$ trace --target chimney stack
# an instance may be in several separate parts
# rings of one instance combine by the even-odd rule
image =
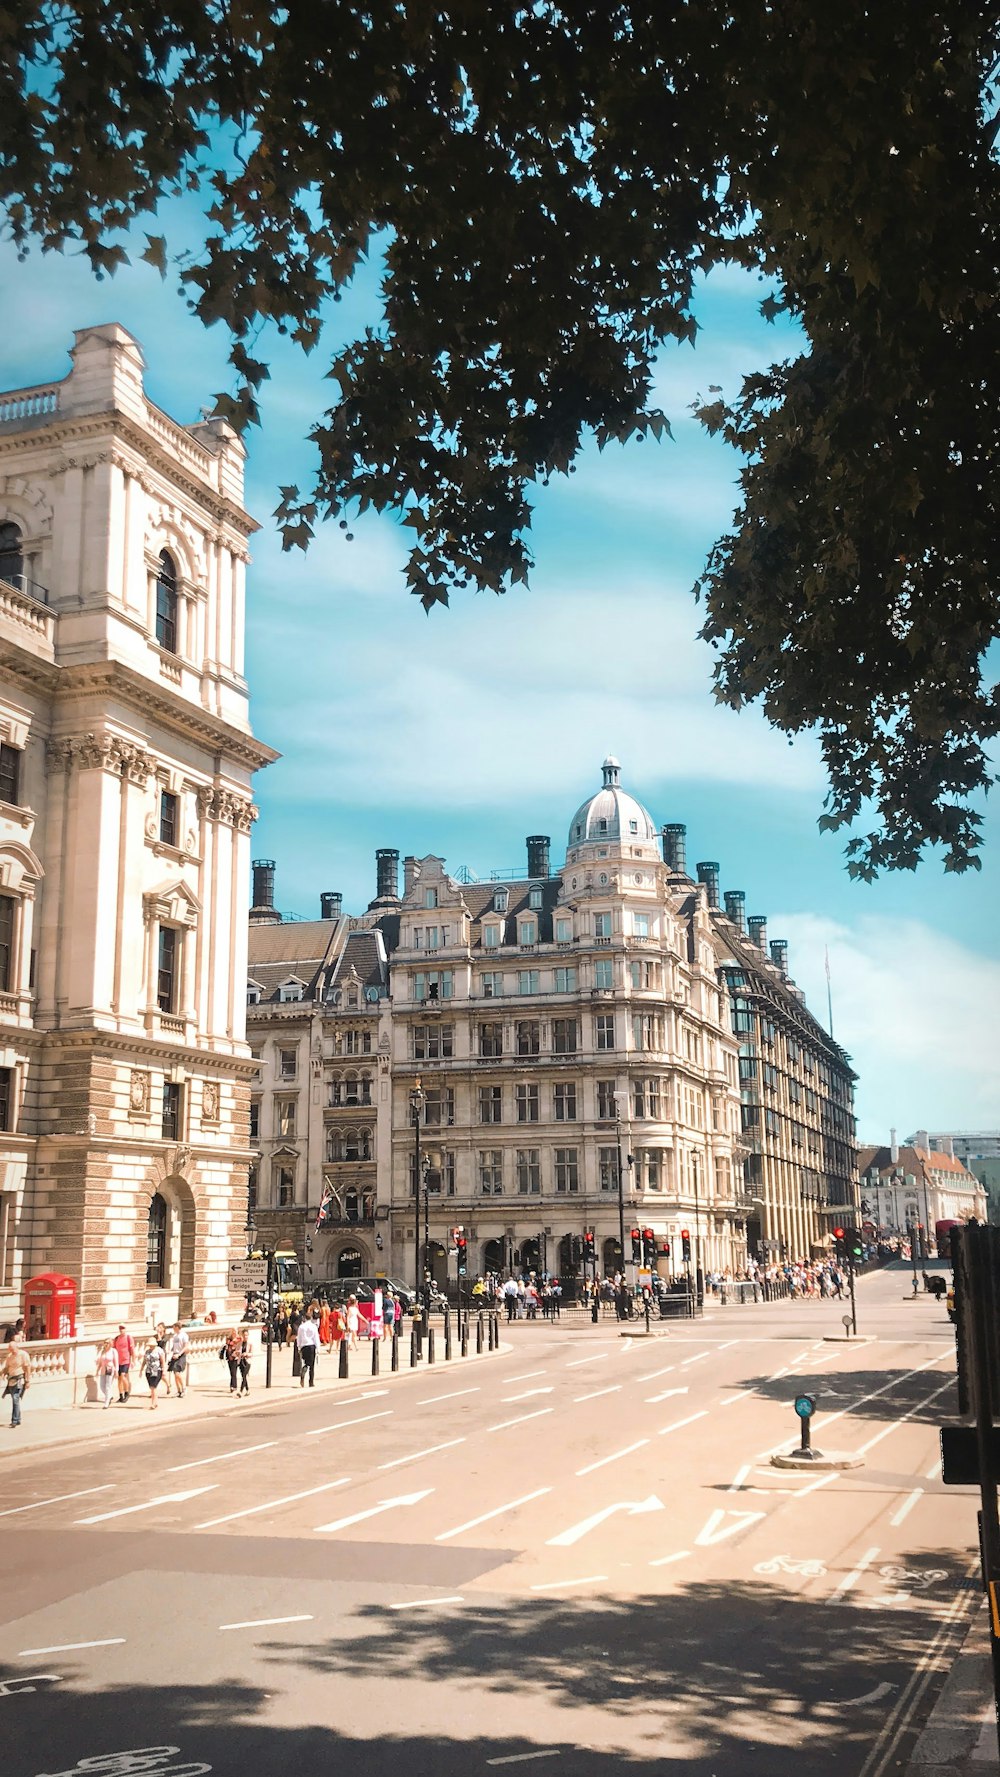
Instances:
[[[662,845],[664,861],[669,869],[677,874],[686,875],[686,826],[681,823],[673,823],[662,826]]]
[[[398,901],[398,875],[399,853],[397,849],[383,848],[376,850],[377,901]]]
[[[708,904],[710,908],[718,910],[720,903],[719,896],[720,874],[720,866],[718,862],[699,862],[696,867],[698,881],[706,887]]]
[[[767,955],[767,921],[766,916],[748,916],[748,930],[751,941],[763,952]]]
[[[416,858],[412,855],[407,855],[403,862],[404,897],[408,897],[415,883],[418,873]]]
[[[780,939],[772,939],[769,946],[771,961],[783,976],[787,978],[788,974],[788,941]]]
[[[746,897],[743,891],[734,890],[726,892],[724,897],[726,913],[730,920],[736,925],[740,932],[746,931],[745,905]]]
[[[527,838],[527,865],[529,878],[547,879],[550,874],[550,847],[551,841],[549,836],[534,835]]]
[[[891,1127],[890,1134],[890,1161],[893,1166],[897,1165],[899,1160],[899,1151],[896,1136],[896,1129]]]
[[[250,919],[256,923],[279,923],[282,915],[274,909],[274,893],[275,861],[271,859],[258,859],[252,861],[252,903],[250,911]]]
[[[342,907],[342,892],[326,891],[320,894],[321,912],[321,920],[336,920],[341,917]]]

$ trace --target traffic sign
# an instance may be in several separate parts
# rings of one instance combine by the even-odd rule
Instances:
[[[263,1290],[267,1283],[267,1259],[248,1258],[229,1261],[229,1288],[232,1293],[239,1294],[254,1290]]]

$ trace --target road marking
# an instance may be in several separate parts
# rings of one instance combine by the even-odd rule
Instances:
[[[157,1496],[150,1500],[124,1507],[76,1521],[77,1525],[88,1526],[107,1521],[112,1519],[153,1509],[159,1506],[185,1502],[208,1491],[217,1490],[218,1484],[209,1484],[204,1486],[187,1490],[171,1495]]]
[[[842,1477],[841,1472],[835,1472],[810,1482],[806,1487],[796,1490],[791,1490],[794,1497],[801,1498],[812,1492],[829,1485]]]
[[[648,1564],[653,1567],[665,1566],[689,1557],[690,1551],[685,1551],[676,1552],[661,1558],[655,1559]]]
[[[554,1388],[550,1385],[546,1385],[511,1397],[501,1397],[501,1404],[514,1404],[521,1401],[552,1393]]]
[[[382,1470],[388,1470],[407,1463],[455,1446],[465,1441],[464,1436],[389,1461],[377,1466]]]
[[[531,1591],[542,1591],[558,1589],[579,1585],[594,1584],[606,1581],[608,1576],[599,1574],[574,1579],[562,1580],[532,1585]]]
[[[578,1367],[598,1361],[606,1361],[608,1353],[601,1353],[574,1360],[565,1365],[566,1368]]]
[[[912,1418],[913,1414],[920,1411],[932,1402],[941,1394],[954,1386],[954,1378],[950,1377],[943,1384],[917,1403],[888,1426],[868,1440],[854,1454],[864,1455],[877,1444]]]
[[[621,1390],[622,1384],[611,1385],[599,1390],[590,1392],[581,1397],[574,1397],[574,1404],[579,1404]]]
[[[78,1491],[70,1494],[37,1501],[2,1511],[0,1517],[3,1517],[86,1496],[102,1491],[112,1490],[115,1485],[110,1483]]]
[[[577,1478],[582,1477],[626,1456],[633,1453],[648,1443],[649,1438],[643,1438],[635,1443],[580,1469],[576,1473]]]
[[[672,1364],[664,1368],[635,1379],[640,1383],[646,1383],[673,1372],[677,1366]]]
[[[435,1537],[436,1541],[448,1540],[519,1507],[552,1491],[551,1487],[543,1487],[504,1505],[498,1507]]]
[[[530,1379],[534,1379],[547,1373],[545,1369],[534,1371],[514,1378],[507,1378],[507,1385],[514,1385]]]
[[[731,1340],[725,1342],[717,1347],[718,1352],[730,1348],[736,1344],[737,1340]]]
[[[526,1423],[533,1419],[553,1412],[553,1407],[546,1407],[486,1428],[487,1432],[497,1432]]]
[[[195,1530],[204,1530],[251,1515],[288,1504],[349,1483],[349,1477],[340,1477],[338,1479],[298,1493],[239,1510],[195,1526]]]
[[[624,1512],[631,1516],[642,1515],[665,1509],[663,1503],[654,1495],[650,1495],[645,1500],[637,1502],[619,1502],[606,1507],[546,1541],[548,1546],[564,1547],[573,1545],[591,1530],[615,1514]]]
[[[480,1391],[478,1385],[469,1388],[433,1397],[428,1397],[424,1400],[414,1403],[419,1406],[433,1404],[449,1400]]]
[[[657,1435],[667,1435],[670,1433],[682,1428],[707,1415],[707,1410],[701,1410],[679,1421],[660,1429]]]
[[[670,1389],[664,1391],[653,1397],[646,1397],[646,1404],[657,1404],[669,1398],[679,1395],[687,1394],[689,1390],[687,1386],[683,1386]]]
[[[377,1412],[366,1414],[352,1420],[338,1422],[308,1431],[306,1435],[312,1436],[323,1435],[329,1432],[352,1427],[356,1425],[391,1415],[391,1409],[385,1409]]]
[[[726,1492],[733,1493],[738,1492],[742,1490],[743,1484],[751,1471],[751,1464],[746,1464],[739,1469],[733,1481],[728,1488]]]
[[[697,1354],[682,1361],[680,1368],[687,1367],[712,1355],[712,1351],[708,1350]]]
[[[164,1472],[169,1473],[181,1472],[185,1470],[222,1460],[226,1460],[274,1447],[276,1439],[256,1446],[242,1447],[213,1456],[170,1467]]]
[[[890,1519],[890,1524],[894,1527],[898,1527],[908,1515],[915,1505],[923,1497],[924,1491],[921,1487],[912,1491]]]
[[[926,1472],[925,1479],[932,1480],[938,1480],[941,1476],[941,1460],[939,1455],[930,1469]]]
[[[901,1376],[893,1376],[889,1381],[850,1404],[830,1414],[824,1414],[823,1421],[824,1430],[845,1414],[852,1412],[889,1392],[911,1378],[921,1374],[950,1355],[946,1348]],[[787,1439],[760,1453],[755,1460],[764,1462],[773,1455],[784,1452],[787,1447]],[[895,1429],[896,1421],[890,1429]]]
[[[547,1758],[555,1756],[562,1756],[561,1749],[539,1750],[524,1754],[485,1760],[487,1766],[499,1766],[532,1761],[542,1758]]]
[[[117,1637],[70,1644],[59,1644],[51,1646],[30,1648],[26,1650],[21,1650],[18,1657],[31,1657],[66,1651],[70,1651],[124,1644],[126,1637]]]
[[[718,1403],[718,1407],[727,1407],[737,1402],[750,1397],[749,1391],[743,1391],[722,1399]]]
[[[395,1497],[380,1502],[375,1506],[337,1520],[316,1527],[317,1533],[334,1533],[397,1508],[413,1506],[426,1498],[435,1489],[425,1489],[408,1495]]]
[[[252,1629],[257,1627],[276,1626],[305,1621],[315,1620],[313,1614],[300,1614],[268,1619],[259,1619],[228,1623],[219,1625],[219,1631],[226,1631]]]
[[[836,1587],[832,1596],[832,1601],[838,1601],[847,1595],[881,1550],[876,1546],[867,1550],[855,1567]]]
[[[0,1682],[0,1697],[6,1696],[27,1695],[34,1694],[34,1686],[41,1681],[61,1682],[64,1675],[44,1673],[38,1673],[11,1678],[4,1682]]]
[[[865,1705],[880,1701],[892,1693],[896,1686],[883,1681],[876,1686],[873,1690],[861,1696],[848,1699],[839,1699],[838,1707]]]
[[[388,1604],[388,1609],[397,1611],[433,1605],[465,1602],[463,1595],[450,1595]]]
[[[705,1524],[695,1539],[696,1546],[712,1546],[745,1529],[765,1516],[764,1511],[746,1512],[731,1512],[720,1507],[711,1512]],[[723,1521],[728,1518],[734,1521],[727,1524]]]

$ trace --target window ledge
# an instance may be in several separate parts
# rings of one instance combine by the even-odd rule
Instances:
[[[0,800],[0,818],[7,820],[26,829],[34,824],[36,817],[34,810],[25,805],[13,804]]]

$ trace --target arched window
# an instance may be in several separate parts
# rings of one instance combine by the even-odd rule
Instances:
[[[168,551],[162,551],[160,557],[156,585],[156,604],[155,627],[156,639],[160,646],[172,653],[177,653],[177,621],[178,601],[176,568]]]
[[[360,1218],[360,1204],[359,1195],[356,1189],[351,1188],[346,1191],[344,1201],[344,1219],[349,1222],[357,1222]]]
[[[338,1276],[342,1278],[357,1278],[363,1275],[363,1269],[364,1261],[361,1252],[356,1248],[346,1248],[338,1255],[337,1266]]]
[[[335,1126],[331,1126],[327,1131],[326,1144],[326,1159],[329,1164],[340,1160],[340,1148],[339,1133]]]
[[[164,1288],[166,1281],[167,1202],[161,1194],[157,1193],[152,1198],[148,1217],[146,1280],[147,1287]]]
[[[19,586],[23,579],[24,567],[21,543],[21,532],[16,524],[8,521],[0,524],[0,579]]]

